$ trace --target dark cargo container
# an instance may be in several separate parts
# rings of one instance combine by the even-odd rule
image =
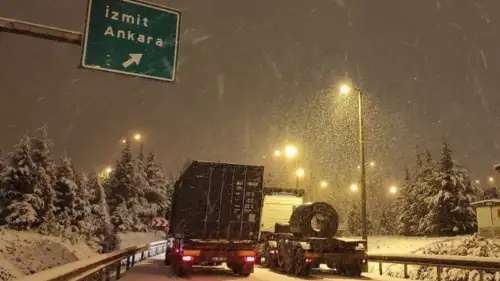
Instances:
[[[170,219],[169,235],[186,239],[213,240],[227,240],[231,241],[242,240],[257,240],[259,231],[262,199],[264,166],[259,166],[193,161],[184,171],[175,184]]]

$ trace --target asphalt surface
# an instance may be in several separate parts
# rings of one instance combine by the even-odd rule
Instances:
[[[248,277],[241,277],[233,275],[229,269],[222,267],[203,267],[195,268],[188,278],[179,278],[172,274],[169,267],[164,266],[164,255],[159,255],[150,259],[140,262],[120,278],[121,281],[157,281],[180,280],[201,281],[288,281],[307,280],[330,281],[341,281],[356,280],[360,281],[375,280],[402,280],[394,278],[375,276],[370,275],[357,278],[349,278],[335,275],[331,272],[324,271],[316,272],[310,278],[299,278],[276,273],[264,268],[256,267],[255,272]]]

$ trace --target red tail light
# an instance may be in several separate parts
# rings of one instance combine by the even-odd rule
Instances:
[[[305,262],[307,263],[311,263],[312,262],[312,258],[305,258]]]
[[[189,261],[192,261],[193,259],[193,257],[191,256],[184,256],[183,255],[182,260],[187,262]]]
[[[249,263],[251,263],[255,261],[255,257],[245,257],[245,261]]]

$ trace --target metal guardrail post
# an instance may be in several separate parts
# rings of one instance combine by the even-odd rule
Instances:
[[[117,262],[116,271],[116,278],[114,279],[119,279],[121,274],[121,260]]]

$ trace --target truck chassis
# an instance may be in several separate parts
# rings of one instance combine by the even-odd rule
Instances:
[[[255,253],[252,241],[237,241],[230,242],[226,240],[209,240],[173,239],[172,243],[168,244],[165,259],[165,266],[171,266],[172,271],[178,276],[183,277],[188,276],[194,265],[209,266],[216,266],[225,263],[232,270],[234,274],[245,277],[254,272]]]
[[[360,276],[362,272],[367,270],[366,250],[366,241],[362,240],[349,240],[334,238],[322,238],[300,237],[295,236],[289,233],[276,233],[278,234],[264,235],[264,239],[259,243],[256,262],[260,265],[282,273],[300,276],[309,276],[314,268],[318,268],[320,264],[325,264],[330,268],[335,270],[338,274],[346,276]],[[364,246],[364,249],[359,249],[360,244]]]

